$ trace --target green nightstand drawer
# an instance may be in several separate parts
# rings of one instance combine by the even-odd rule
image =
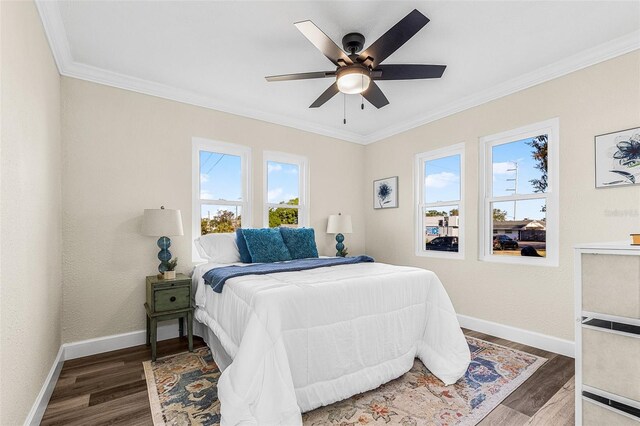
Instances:
[[[190,307],[190,289],[187,285],[186,287],[181,287],[171,288],[164,290],[158,290],[154,292],[154,302],[155,312],[169,311],[174,310],[188,308]]]

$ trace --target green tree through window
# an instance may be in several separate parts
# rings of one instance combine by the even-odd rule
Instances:
[[[235,232],[235,230],[241,226],[241,215],[235,216],[234,212],[227,210],[220,210],[211,219],[205,218],[207,217],[201,219],[201,234],[203,235],[211,233],[228,233]]]
[[[269,227],[277,227],[283,225],[298,225],[298,216],[299,210],[295,208],[278,207],[276,208],[269,208]],[[299,205],[299,198],[294,198],[286,202],[282,202],[279,204],[288,205]]]

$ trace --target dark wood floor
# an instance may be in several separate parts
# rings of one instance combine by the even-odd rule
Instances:
[[[117,351],[66,361],[42,421],[42,425],[151,425],[152,421],[142,362],[151,359],[150,349],[143,345]],[[561,426],[574,424],[573,380],[574,372],[573,359],[484,334],[465,330],[465,334],[548,358],[547,362],[482,421],[480,425],[548,425]],[[186,351],[188,345],[185,338],[158,342],[158,357]],[[201,339],[194,337],[194,348],[206,345]]]

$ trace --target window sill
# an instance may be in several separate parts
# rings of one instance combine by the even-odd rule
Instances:
[[[500,256],[491,255],[487,256],[481,256],[479,260],[484,262],[506,264],[510,264],[532,266],[557,267],[559,266],[558,260],[551,258],[545,258],[543,259],[530,257],[506,256]]]
[[[425,251],[419,250],[414,253],[418,257],[425,257],[432,258],[447,259],[464,260],[464,252],[456,252],[434,251]]]

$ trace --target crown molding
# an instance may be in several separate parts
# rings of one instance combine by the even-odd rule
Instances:
[[[629,34],[586,50],[556,62],[484,90],[443,106],[438,110],[416,119],[407,121],[370,134],[366,136],[366,144],[377,142],[395,135],[463,111],[554,79],[630,52],[640,49],[640,30]]]
[[[70,47],[58,5],[54,1],[36,0],[34,1],[44,27],[46,36],[57,67],[60,74],[73,62]]]
[[[222,103],[211,97],[155,82],[134,77],[75,62],[72,57],[70,48],[57,2],[42,0],[35,0],[54,57],[60,74],[66,76],[206,108],[293,128],[358,144],[367,145],[463,111],[517,92],[627,53],[640,49],[640,30],[599,45],[530,72],[445,105],[418,118],[405,121],[366,135],[343,131],[306,121],[245,107],[234,106]]]
[[[109,71],[88,65],[73,62],[60,71],[62,75],[131,91],[219,111],[301,130],[358,144],[363,144],[367,142],[364,137],[355,133],[342,131],[308,122],[254,109],[223,104],[211,97],[180,89],[170,86]]]

